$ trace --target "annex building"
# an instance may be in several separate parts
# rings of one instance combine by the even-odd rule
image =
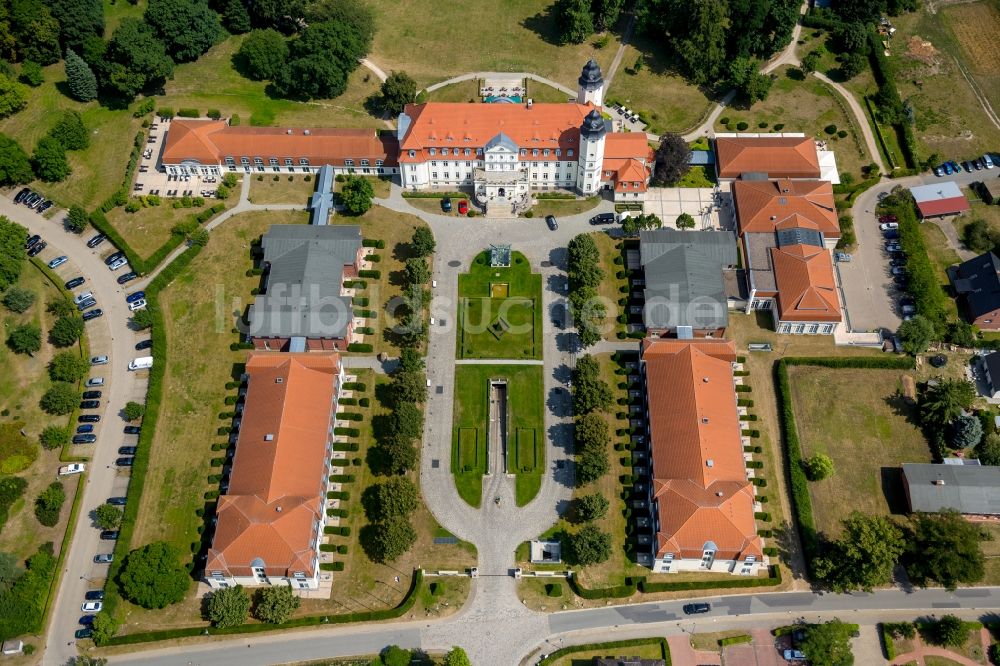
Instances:
[[[246,397],[242,407],[228,489],[219,497],[215,532],[205,566],[205,582],[213,588],[285,584],[297,589],[317,589],[320,583],[319,546],[324,534],[326,495],[332,451],[332,435],[339,393],[344,377],[338,353],[276,354],[251,352],[246,365]]]
[[[649,498],[653,528],[653,571],[664,574],[685,571],[727,572],[737,575],[755,575],[767,562],[763,552],[763,539],[758,535],[754,514],[759,508],[744,456],[734,371],[736,361],[735,342],[717,339],[684,340],[668,339],[647,339],[642,342],[640,367],[646,383],[647,436],[650,443],[651,475]]]

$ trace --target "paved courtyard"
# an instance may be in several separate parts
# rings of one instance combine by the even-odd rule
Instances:
[[[685,212],[695,219],[697,229],[720,229],[735,230],[736,226],[733,205],[728,183],[724,183],[718,188],[649,188],[646,195],[645,212],[657,215],[664,222],[664,227],[675,228],[676,217]]]

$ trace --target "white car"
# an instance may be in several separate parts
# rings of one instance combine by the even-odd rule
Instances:
[[[109,269],[112,271],[115,271],[124,266],[128,263],[126,258],[122,257],[109,265]]]
[[[140,299],[129,304],[129,310],[133,312],[146,307],[148,302],[144,299]]]
[[[48,263],[48,268],[53,269],[63,264],[69,260],[67,256],[63,255],[55,258]]]
[[[81,605],[81,610],[86,613],[97,613],[101,611],[103,607],[103,603],[99,601],[88,601]]]
[[[86,386],[91,387],[103,386],[105,381],[104,377],[93,377],[87,380]]]
[[[93,297],[93,292],[88,291],[78,295],[74,299],[74,303],[77,305]]]
[[[70,463],[70,464],[60,467],[57,473],[61,476],[83,473],[86,469],[84,463]]]
[[[888,222],[884,223],[880,223],[879,227],[881,231],[894,230],[898,230],[899,226],[897,222]]]

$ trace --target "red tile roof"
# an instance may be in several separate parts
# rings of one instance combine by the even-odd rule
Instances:
[[[815,246],[797,244],[788,246],[771,248],[771,256],[777,290],[778,317],[781,321],[838,322],[842,319],[840,303],[833,274],[833,264],[829,250]]]
[[[840,231],[831,184],[825,180],[774,180],[749,181],[739,180],[733,182],[732,187],[740,233],[757,232],[770,232],[780,229],[796,227],[814,229],[821,232],[828,238],[840,238]]]
[[[307,159],[310,166],[317,167],[325,165],[344,166],[344,160],[353,159],[355,167],[360,167],[360,159],[369,159],[371,168],[376,166],[376,160],[383,160],[385,166],[395,166],[398,150],[396,138],[388,134],[380,136],[372,129],[296,128],[233,126],[222,120],[175,119],[169,125],[162,160],[163,164],[180,164],[187,160],[205,164],[220,164],[227,157],[232,157],[238,166],[242,157],[247,157],[253,164],[253,158],[260,157],[267,166],[270,158],[278,159],[280,165],[284,167],[284,159],[291,158],[297,168],[301,158]]]
[[[819,161],[815,141],[809,137],[717,137],[715,141],[716,157],[720,178],[739,178],[743,173],[760,172],[766,173],[773,178],[820,178]]]
[[[955,214],[970,210],[970,206],[968,200],[964,196],[950,198],[917,202],[918,208],[922,217],[928,217],[944,215]]]
[[[735,344],[731,341],[712,339],[692,340],[648,339],[643,342],[642,358],[645,363],[651,444],[653,489],[658,511],[657,557],[671,552],[676,557],[701,558],[705,544],[710,541],[717,545],[717,559],[726,560],[753,555],[762,556],[753,513],[753,489],[746,476],[732,367],[736,359]]]
[[[336,376],[339,370],[339,356],[335,353],[251,353],[246,366],[248,386],[228,491],[219,501],[216,531],[206,565],[206,576],[217,570],[235,576],[252,576],[252,563],[258,558],[263,561],[268,576],[289,576],[299,571],[311,576],[315,568],[316,525],[321,520],[325,497],[327,448],[334,404]]]

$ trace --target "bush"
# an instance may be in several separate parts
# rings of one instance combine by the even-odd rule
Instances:
[[[561,597],[563,593],[562,589],[562,585],[559,583],[550,583],[545,585],[545,591],[547,596],[556,598]]]
[[[736,126],[738,131],[742,131],[746,130],[749,126],[747,122],[745,121],[739,121]]]
[[[832,124],[825,127],[824,128],[824,132],[829,135],[833,135],[837,132],[837,128],[836,125]]]
[[[373,345],[368,343],[352,343],[347,346],[347,351],[351,352],[368,353],[373,352]]]
[[[11,311],[17,313],[23,313],[29,309],[34,303],[36,299],[35,293],[29,290],[16,285],[8,289],[3,298],[3,304]]]
[[[178,110],[177,115],[184,118],[199,118],[200,114],[198,110],[191,108],[182,108]]]

